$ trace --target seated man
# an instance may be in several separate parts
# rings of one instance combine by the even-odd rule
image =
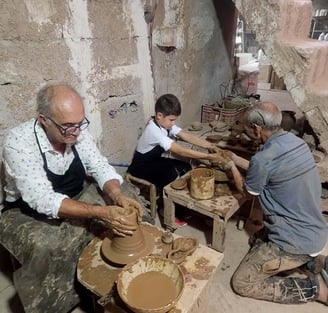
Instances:
[[[232,161],[227,162],[226,167],[230,167],[236,183],[242,189],[251,196],[258,196],[263,212],[264,228],[261,232],[262,236],[255,234],[256,239],[251,248],[238,267],[232,278],[232,286],[235,292],[243,296],[258,299],[281,303],[291,304],[304,303],[310,301],[318,301],[328,304],[328,258],[320,254],[323,250],[327,241],[327,226],[321,212],[321,184],[318,170],[313,157],[307,145],[304,141],[293,134],[280,128],[282,116],[278,107],[271,103],[259,103],[249,108],[245,115],[245,127],[248,135],[255,140],[260,140],[263,146],[250,160],[245,180],[235,165],[240,166],[242,159],[232,154]],[[284,272],[300,268],[306,269],[308,276],[302,277],[291,275],[287,276]],[[243,160],[243,168],[247,161]]]
[[[163,157],[163,153],[169,151],[179,156],[186,158],[198,159],[215,160],[217,155],[216,153],[211,153],[203,152],[186,148],[181,145],[174,140],[177,137],[196,146],[211,150],[214,146],[207,141],[181,129],[174,124],[181,113],[181,106],[177,97],[171,94],[164,94],[155,102],[155,116],[149,121],[140,138],[130,166],[128,170],[133,176],[144,179],[154,184],[157,188],[161,190],[171,182],[180,177],[191,169],[191,165],[181,160],[171,158]]]
[[[113,213],[113,206],[106,204],[92,187],[85,191],[87,175],[92,176],[106,197],[123,209],[133,206],[142,215],[142,208],[138,202],[122,194],[121,188],[122,178],[100,153],[87,130],[89,122],[85,116],[84,106],[80,95],[70,86],[63,84],[46,85],[37,95],[38,117],[22,124],[9,131],[5,140],[3,154],[6,180],[4,209],[0,217],[0,242],[22,265],[14,274],[14,283],[26,313],[50,313],[67,312],[79,303],[79,299],[75,286],[75,272],[78,259],[82,250],[95,234],[109,227],[114,233],[122,236],[131,235],[136,228]]]

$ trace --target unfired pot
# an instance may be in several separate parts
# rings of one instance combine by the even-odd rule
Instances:
[[[193,170],[192,170],[190,174],[190,194],[193,198],[201,200],[208,199],[212,198],[214,196],[215,188],[215,174],[213,170],[212,169],[204,168],[197,168]]]

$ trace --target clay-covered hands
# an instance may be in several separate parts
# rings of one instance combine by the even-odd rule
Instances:
[[[213,156],[213,157],[210,161],[212,165],[218,167],[223,170],[230,170],[234,164],[233,159],[233,153],[230,151],[221,149],[217,147],[211,147],[209,150],[209,151]]]
[[[243,177],[237,168],[236,164],[242,168],[247,170],[249,167],[249,161],[237,156],[237,155],[232,152],[228,150],[224,150],[216,147],[209,149],[209,152],[218,157],[211,162],[212,165],[226,171],[229,170],[232,172],[236,189],[243,195],[245,195],[244,181]]]
[[[139,202],[131,198],[127,197],[122,194],[119,194],[119,195],[115,197],[114,201],[116,205],[120,206],[126,209],[132,208],[136,210],[138,221],[138,223],[140,223],[142,219],[143,213],[143,209]]]
[[[211,147],[208,149],[209,153],[213,153],[218,154],[222,157],[226,159],[232,160],[234,153],[228,150],[220,149],[219,147],[215,146],[213,147]]]
[[[129,236],[133,235],[133,233],[137,228],[137,220],[132,220],[126,217],[129,214],[130,210],[119,206],[107,206],[108,210],[106,216],[103,217],[103,221],[105,221],[109,226],[112,230],[115,235],[122,236],[122,237]]]

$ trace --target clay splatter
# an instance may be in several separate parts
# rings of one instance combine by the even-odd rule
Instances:
[[[204,257],[200,257],[195,263],[195,270],[194,270],[191,272],[190,273],[192,277],[198,280],[206,280],[210,278],[211,273],[215,270],[215,266],[213,266],[209,265],[209,260]]]

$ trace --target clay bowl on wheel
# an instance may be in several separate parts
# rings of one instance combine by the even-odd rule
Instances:
[[[162,257],[154,256],[147,256],[139,259],[125,266],[118,276],[117,283],[117,287],[119,295],[122,300],[133,312],[140,313],[165,313],[171,310],[177,303],[182,294],[184,287],[184,276],[179,266],[172,261]]]

